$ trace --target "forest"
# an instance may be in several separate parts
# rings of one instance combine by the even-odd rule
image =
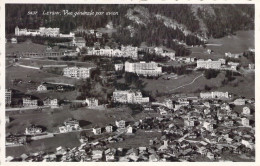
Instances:
[[[206,44],[195,35],[201,33],[200,21],[196,17],[196,15],[205,23],[208,37],[219,38],[231,34],[235,34],[236,31],[241,30],[250,30],[254,29],[254,19],[255,7],[254,5],[242,4],[232,5],[212,4],[202,5],[203,8],[198,7],[196,14],[195,14],[190,4],[173,4],[175,5],[163,4],[159,5],[155,4],[144,4],[140,5],[134,4],[114,4],[104,5],[90,4],[86,5],[74,4],[76,5],[68,4],[6,4],[6,35],[13,34],[15,26],[19,26],[19,28],[37,29],[41,26],[50,27],[59,27],[62,33],[67,33],[80,27],[87,29],[95,29],[105,27],[110,22],[112,22],[113,26],[117,31],[111,35],[114,41],[120,44],[127,45],[140,46],[143,42],[149,46],[164,46],[176,51],[176,56],[182,56],[189,55],[191,52],[178,42],[179,41],[183,42],[190,46],[195,45],[203,45]],[[73,12],[83,11],[90,12],[88,11],[118,12],[119,14],[115,16],[111,15],[89,16],[75,16],[77,17],[60,15],[44,15],[41,13],[48,11],[62,11],[67,10]],[[138,24],[126,17],[128,11],[136,8],[137,7],[142,7],[147,13],[149,17],[146,25]],[[175,29],[165,26],[162,20],[157,20],[155,15],[159,14],[176,21],[180,24],[184,25],[192,34],[185,35],[181,29],[177,28]],[[28,11],[37,11],[38,15],[28,15]],[[139,13],[135,11],[134,16],[142,15],[145,11],[139,11]],[[130,33],[129,26],[133,28],[134,34]],[[85,37],[87,41],[92,41],[93,39],[86,36]],[[213,11],[206,10],[210,8]]]

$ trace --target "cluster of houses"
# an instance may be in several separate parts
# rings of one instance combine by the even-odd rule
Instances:
[[[167,161],[194,161],[198,158],[208,161],[226,161],[222,153],[235,155],[239,156],[254,153],[255,147],[254,143],[255,139],[254,126],[251,122],[253,115],[253,109],[254,101],[247,99],[236,99],[232,101],[220,100],[214,100],[208,99],[208,101],[202,100],[197,97],[180,97],[171,100],[166,99],[163,103],[153,103],[153,106],[157,105],[157,107],[153,107],[147,111],[160,113],[162,109],[168,114],[160,114],[156,116],[148,116],[130,123],[123,120],[115,121],[115,125],[108,125],[104,127],[94,127],[93,130],[94,135],[103,137],[97,137],[96,139],[85,137],[80,138],[81,145],[77,147],[71,148],[57,147],[56,151],[51,153],[40,152],[29,154],[24,154],[20,157],[24,161],[114,161],[131,162],[148,161],[152,162]],[[160,131],[162,135],[144,140],[147,141],[147,146],[139,145],[132,147],[113,147],[114,143],[125,141],[129,139],[135,139],[135,135],[139,132],[157,132]],[[72,121],[63,125],[65,129],[68,124],[68,130],[72,131],[72,128],[79,128],[78,121]],[[238,112],[233,110],[232,104],[242,106]],[[13,156],[9,156],[5,159],[14,160]],[[124,137],[124,135],[131,134],[131,138]],[[117,128],[116,132],[114,127]]]

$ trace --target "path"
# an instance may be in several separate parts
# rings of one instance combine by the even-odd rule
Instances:
[[[14,108],[7,108],[4,110],[8,112],[9,111],[19,111],[30,110],[39,109],[50,108],[50,106],[39,106],[41,107],[37,106],[35,107],[28,107]]]
[[[20,67],[33,69],[40,70],[40,68],[39,67],[29,66],[23,65],[16,63],[18,64],[13,65],[15,66],[19,66]]]
[[[180,88],[193,84],[197,79],[203,76],[203,74],[200,75],[193,79],[193,81],[191,81],[191,82],[178,87],[170,90],[171,91],[173,91]]]

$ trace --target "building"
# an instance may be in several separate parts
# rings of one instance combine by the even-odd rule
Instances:
[[[109,125],[105,127],[106,132],[109,133],[113,132],[113,126]]]
[[[60,28],[50,28],[40,27],[39,30],[40,36],[56,37],[59,37],[60,33]]]
[[[37,88],[37,91],[46,91],[47,90],[47,86],[43,85],[39,85]]]
[[[131,126],[127,126],[127,130],[126,133],[131,134],[133,133],[133,127]]]
[[[25,133],[27,135],[34,135],[41,134],[43,132],[42,129],[42,128],[34,126],[36,125],[31,125],[33,126],[26,128]]]
[[[135,59],[139,58],[138,57],[138,48],[136,47],[129,46],[125,46],[121,45],[122,57],[129,57]]]
[[[102,38],[102,33],[100,32],[96,32],[96,38]]]
[[[116,126],[120,129],[124,129],[126,124],[125,125],[125,121],[123,120],[119,120],[121,121],[115,121]]]
[[[59,129],[60,133],[64,133],[74,131],[81,130],[81,128],[79,124],[79,121],[74,119],[68,119],[68,120],[64,122],[64,126],[59,127]]]
[[[116,160],[115,159],[116,149],[112,148],[110,148],[105,151],[106,160],[107,162],[112,161]]]
[[[7,89],[5,89],[5,103],[6,105],[10,105],[12,100],[12,91]]]
[[[255,64],[249,64],[248,67],[250,70],[254,70],[255,68]]]
[[[238,54],[232,54],[229,52],[224,54],[226,55],[225,56],[229,58],[235,58],[237,59],[242,55]]]
[[[10,123],[10,118],[7,114],[5,117],[5,123]]]
[[[30,97],[25,97],[21,100],[23,100],[23,106],[26,107],[34,107],[38,106],[38,100],[37,99],[33,99],[30,95]]]
[[[11,38],[11,43],[13,44],[17,44],[17,38]]]
[[[203,92],[200,93],[200,97],[203,99],[229,99],[230,97],[228,93],[229,92],[220,92],[217,91],[213,92],[207,92],[203,93]]]
[[[86,46],[86,40],[82,37],[77,37],[73,38],[73,45],[78,47],[81,48]]]
[[[88,107],[97,107],[98,105],[98,99],[92,98],[86,98],[86,102],[88,105]]]
[[[26,29],[28,28],[20,29],[17,25],[15,28],[15,36],[35,36],[40,35],[39,29]]]
[[[129,90],[123,91],[119,90],[115,90],[113,93],[113,97],[112,97],[114,102],[125,103],[132,103],[136,104],[147,103],[149,102],[149,97],[143,97],[141,92],[139,91],[134,91],[136,92]]]
[[[205,121],[203,122],[203,126],[206,130],[210,131],[213,131],[213,124]]]
[[[52,99],[48,97],[44,99],[43,102],[43,103],[45,106],[58,107],[58,99]]]
[[[60,33],[59,36],[61,38],[74,38],[75,37],[75,33],[70,32],[69,34],[64,34]]]
[[[99,127],[95,128],[93,128],[93,131],[94,135],[100,135],[101,133],[101,128]]]
[[[92,160],[101,160],[103,156],[103,151],[99,150],[93,150],[92,153]]]
[[[197,60],[197,68],[210,69],[221,69],[221,66],[222,62],[218,60],[217,61],[213,61],[210,59],[206,60],[201,59]]]
[[[115,70],[118,71],[119,71],[123,70],[124,64],[115,64]]]
[[[246,103],[246,99],[239,98],[239,99],[234,100],[233,104],[234,102],[234,105],[241,105],[239,106],[247,104]]]
[[[249,121],[249,119],[245,118],[241,118],[241,122],[243,126],[248,127],[250,126]]]
[[[195,126],[194,121],[189,119],[185,119],[184,122],[184,126],[189,127],[194,127]]]
[[[242,110],[243,114],[248,115],[250,115],[251,111],[249,107],[243,107],[243,112]]]
[[[162,74],[162,67],[158,67],[158,64],[154,62],[150,62],[150,63],[143,62],[135,63],[125,62],[125,72],[129,72],[139,74],[137,75],[152,76],[158,76]]]
[[[19,29],[19,28],[17,25],[15,28],[15,36],[42,36],[55,37],[59,37],[60,31],[60,29],[58,28],[49,28],[41,27],[38,29],[26,29],[28,28],[23,29]]]
[[[63,75],[67,77],[78,78],[76,79],[84,78],[82,79],[86,78],[89,78],[90,76],[90,72],[91,68],[77,67],[66,67],[68,68],[64,68],[63,71]]]

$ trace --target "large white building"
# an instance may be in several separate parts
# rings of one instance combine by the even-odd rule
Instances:
[[[210,59],[206,60],[201,59],[197,60],[197,68],[210,69],[221,69],[221,67],[222,61],[218,60],[217,61],[213,61]]]
[[[200,93],[200,97],[203,99],[222,99],[224,98],[227,99],[231,97],[229,95],[228,92],[220,92],[216,91],[214,92],[207,92],[203,93],[203,92]]]
[[[15,35],[18,36],[44,36],[55,37],[59,37],[60,33],[60,28],[51,28],[41,27],[38,29],[26,29],[28,28],[20,29],[17,25],[15,28]]]
[[[114,102],[125,103],[138,103],[136,104],[144,103],[148,103],[149,101],[149,97],[143,97],[141,92],[139,91],[133,92],[135,91],[127,90],[125,91],[117,90],[113,92],[113,100]]]
[[[150,62],[150,63],[143,62],[135,63],[125,62],[125,72],[129,72],[139,74],[137,75],[153,76],[157,76],[162,74],[162,68],[157,66],[159,65],[158,64],[154,62]]]
[[[118,49],[112,49],[108,47],[100,49],[96,49],[90,50],[89,49],[88,54],[93,55],[101,56],[116,57],[129,57],[135,59],[139,58],[138,57],[138,49],[137,47],[127,46],[123,46],[122,44],[121,49],[122,50]]]
[[[90,72],[91,68],[77,67],[66,67],[68,68],[64,68],[63,71],[63,75],[67,77],[78,78],[78,79],[83,78],[89,78],[90,76]]]

